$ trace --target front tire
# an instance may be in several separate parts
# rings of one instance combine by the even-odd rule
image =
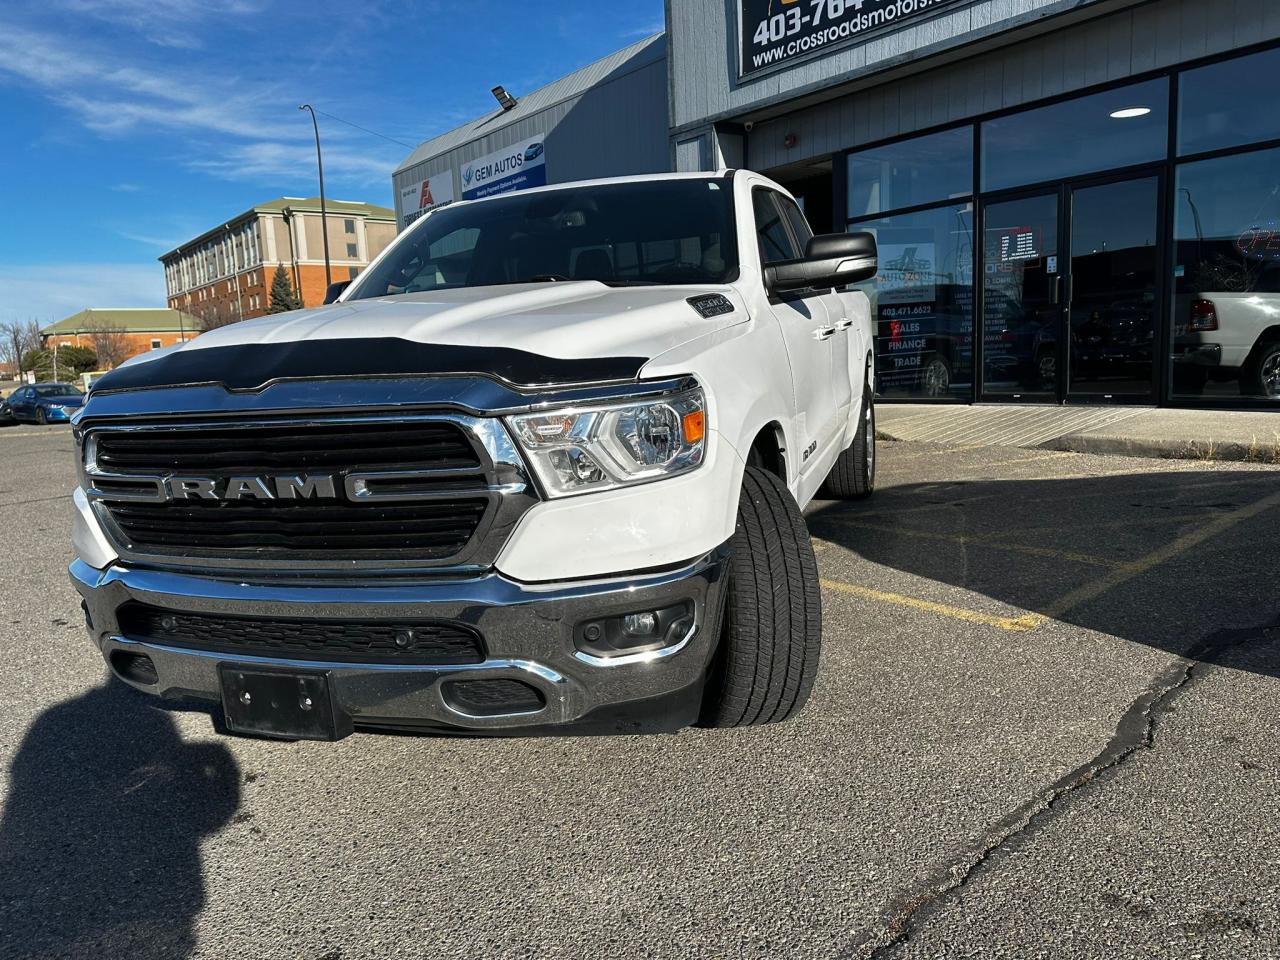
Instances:
[[[43,426],[48,424],[48,420],[47,413],[43,407],[36,409],[36,423]]]
[[[720,647],[707,685],[700,726],[737,727],[777,722],[795,715],[808,700],[818,669],[821,639],[821,596],[815,554],[801,511],[784,484],[776,476],[755,467],[748,467],[743,478],[723,613],[720,622]]]
[[[876,436],[874,394],[868,388],[864,393],[860,412],[859,427],[850,446],[840,454],[819,491],[819,497],[827,499],[862,499],[870,496],[874,491],[876,464]]]

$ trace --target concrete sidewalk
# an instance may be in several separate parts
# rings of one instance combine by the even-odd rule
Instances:
[[[991,445],[1025,447],[1087,453],[1177,459],[1216,460],[1280,463],[1280,411],[1208,411],[1122,407],[1070,407],[1003,405],[943,406],[881,402],[877,406],[877,426],[881,437],[891,440],[923,441],[963,445]]]

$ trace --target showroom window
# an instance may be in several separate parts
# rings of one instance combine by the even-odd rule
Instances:
[[[854,218],[969,196],[973,188],[973,127],[967,126],[853,153],[848,156],[847,174],[848,188],[848,217]]]
[[[1280,110],[1271,103],[1265,105],[1255,97],[1241,94],[1257,88],[1260,78],[1273,78],[1280,74],[1280,48],[1187,71],[1179,77],[1178,154],[1183,156],[1280,138]]]
[[[875,280],[856,285],[870,297],[876,341],[877,393],[885,398],[968,401],[973,395],[973,283],[974,219],[971,198],[974,179],[974,127],[970,125],[847,154],[849,231],[870,231],[878,241],[879,271]]]
[[[987,191],[1058,180],[1165,159],[1168,151],[1168,80],[1161,78],[986,121],[981,126],[982,190]]]
[[[1175,192],[1171,360],[1173,396],[1182,399],[1229,398],[1280,401],[1280,148],[1276,148],[1182,164],[1176,171]]]
[[[870,231],[877,239],[879,269],[876,279],[860,285],[870,299],[876,342],[877,393],[888,398],[952,399],[967,400],[972,396],[973,368],[973,204],[968,202],[850,224],[849,230]]]

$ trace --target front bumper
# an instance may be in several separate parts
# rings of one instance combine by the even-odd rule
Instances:
[[[402,582],[353,581],[340,584],[246,582],[115,566],[100,571],[77,559],[70,567],[72,582],[84,600],[91,636],[115,675],[139,690],[172,698],[189,697],[216,702],[221,701],[220,664],[327,672],[336,709],[356,727],[494,732],[644,732],[677,730],[697,719],[703,684],[716,647],[728,552],[724,545],[698,559],[670,571],[567,583],[524,585],[495,573],[466,580]],[[227,616],[327,620],[447,619],[468,624],[482,635],[485,655],[481,663],[445,666],[381,662],[359,663],[249,655],[162,645],[124,635],[116,615],[121,605],[132,601],[180,612]],[[694,627],[672,646],[604,661],[583,654],[574,646],[574,627],[584,620],[670,606],[686,601],[693,605]],[[544,703],[539,709],[479,716],[460,708],[445,692],[450,680],[515,679],[536,690]],[[155,682],[140,682],[122,669],[131,654],[146,655],[154,666]]]

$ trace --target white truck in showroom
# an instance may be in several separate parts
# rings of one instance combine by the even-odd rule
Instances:
[[[74,424],[81,483],[74,494],[74,584],[82,596],[89,632],[115,676],[143,692],[219,702],[227,731],[280,738],[338,739],[356,728],[491,733],[628,733],[768,723],[794,715],[810,696],[822,639],[818,569],[801,510],[814,497],[867,497],[874,485],[873,343],[866,295],[838,289],[876,274],[875,240],[868,234],[813,235],[792,196],[748,170],[573,183],[443,206],[419,220],[325,306],[233,324],[126,364],[99,380]]]

